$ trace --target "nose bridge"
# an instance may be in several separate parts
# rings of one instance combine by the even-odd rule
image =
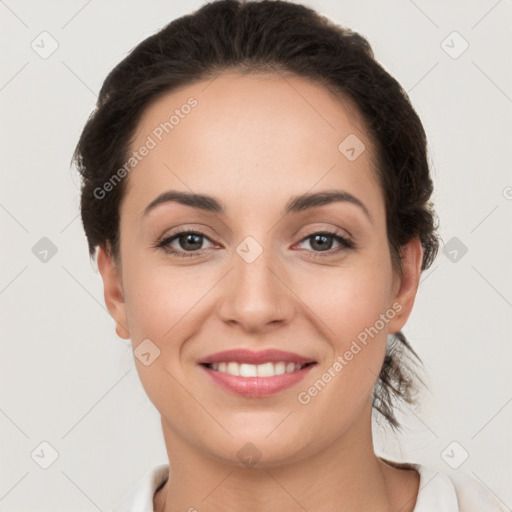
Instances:
[[[283,282],[285,276],[278,276],[282,272],[278,263],[279,259],[273,248],[271,236],[261,236],[262,244],[253,236],[248,236],[239,243],[233,255],[233,269],[229,277],[229,283],[225,290],[220,311],[223,320],[240,323],[246,330],[256,330],[264,328],[267,324],[282,321],[289,321],[292,310],[291,294]]]

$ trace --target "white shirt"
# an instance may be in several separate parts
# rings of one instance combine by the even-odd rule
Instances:
[[[436,471],[420,464],[408,463],[420,474],[419,490],[415,507],[413,512],[505,512],[506,510],[494,495],[479,482],[463,473],[456,473],[449,475]],[[169,464],[161,464],[148,471],[123,501],[109,512],[154,512],[153,505],[153,498],[156,491],[166,482],[169,472]]]

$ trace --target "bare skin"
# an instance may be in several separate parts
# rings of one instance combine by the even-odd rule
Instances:
[[[98,266],[104,282],[105,301],[121,337],[132,340],[134,350],[146,338],[159,348],[160,354],[148,367],[135,359],[142,386],[161,415],[163,434],[171,467],[169,479],[153,499],[157,512],[197,511],[354,511],[412,512],[420,483],[417,471],[393,468],[375,456],[371,430],[371,394],[384,358],[387,336],[402,329],[412,311],[421,271],[422,247],[417,239],[402,248],[402,275],[393,267],[387,236],[384,197],[374,169],[372,142],[356,109],[321,86],[292,76],[224,73],[212,81],[204,81],[167,94],[148,107],[140,121],[131,149],[140,148],[155,129],[192,96],[198,103],[131,171],[120,210],[120,256],[116,261],[104,248],[98,251]],[[254,398],[238,395],[213,383],[198,361],[209,354],[233,348],[243,348],[255,351],[271,348],[297,353],[317,362],[301,382],[272,396]],[[305,392],[346,352],[364,329],[375,325],[383,313],[387,321],[363,347],[314,397]],[[147,205],[168,189],[214,196],[225,208],[224,213],[205,211],[172,201],[164,202],[144,214]],[[281,212],[292,196],[341,189],[358,199],[364,206],[341,200],[285,215]],[[350,161],[337,147],[351,133],[367,146],[357,159]],[[185,237],[168,242],[166,249],[157,245],[169,236],[188,230],[203,232],[198,251],[184,244]],[[235,250],[250,235],[263,251],[250,264]],[[328,251],[317,247],[313,233],[337,232],[355,245],[349,248],[330,237]],[[249,442],[257,448],[257,463],[249,468],[238,453]],[[301,392],[311,398],[306,404],[297,398]],[[193,255],[187,257],[176,256],[169,249]]]

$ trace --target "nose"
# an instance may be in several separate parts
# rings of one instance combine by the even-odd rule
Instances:
[[[224,281],[224,286],[219,311],[220,318],[228,324],[235,325],[248,332],[265,332],[280,327],[291,322],[295,310],[294,301],[294,295],[284,268],[272,254],[270,249],[264,249],[262,253],[252,262],[247,261],[237,253],[233,259],[233,267]]]

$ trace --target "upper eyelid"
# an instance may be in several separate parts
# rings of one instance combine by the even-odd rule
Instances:
[[[210,236],[200,229],[195,229],[189,228],[191,229],[182,229],[178,231],[168,234],[163,235],[159,240],[159,243],[168,242],[166,241],[177,239],[180,235],[189,234],[196,234],[208,239],[212,243],[214,242]]]

